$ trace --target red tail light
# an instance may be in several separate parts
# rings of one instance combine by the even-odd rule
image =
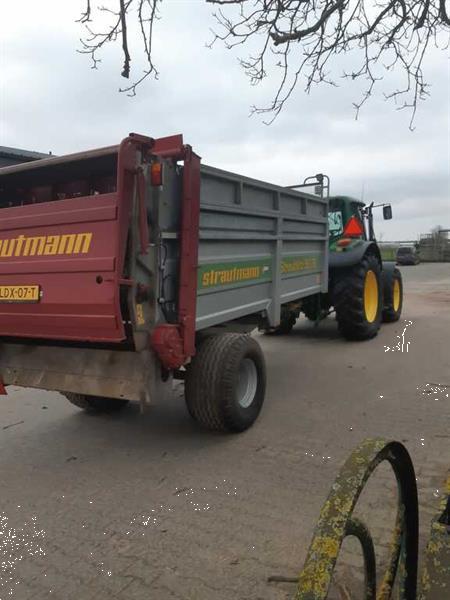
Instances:
[[[341,247],[345,247],[349,246],[352,242],[353,240],[350,238],[342,238],[337,241],[337,246]]]
[[[352,216],[348,221],[344,229],[343,234],[344,237],[358,237],[364,235],[364,229],[363,225],[360,220],[356,216]]]
[[[163,182],[163,171],[162,164],[157,162],[151,164],[151,184],[153,187],[157,187],[162,186]]]

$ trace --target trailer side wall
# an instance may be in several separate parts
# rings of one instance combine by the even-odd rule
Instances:
[[[328,258],[327,199],[265,183],[202,165],[201,178],[201,204],[199,242],[198,291],[196,324],[198,330],[265,310],[269,325],[274,326],[280,322],[280,305],[327,290]]]

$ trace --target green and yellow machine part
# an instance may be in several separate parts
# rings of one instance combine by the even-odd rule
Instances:
[[[399,597],[403,600],[415,600],[417,591],[418,537],[418,507],[416,481],[413,465],[406,448],[399,442],[376,439],[367,439],[354,450],[343,466],[321,511],[312,541],[309,548],[304,566],[299,578],[295,600],[325,600],[328,594],[336,563],[343,540],[350,535],[357,537],[361,545],[365,564],[365,600],[386,600],[391,597],[393,587],[397,574],[399,579]],[[351,516],[363,488],[377,466],[384,461],[388,461],[391,465],[397,480],[398,488],[398,506],[396,522],[391,542],[391,552],[387,567],[381,578],[378,593],[376,588],[377,578],[374,546],[369,530],[363,523]]]
[[[445,493],[439,515],[432,522],[430,539],[427,546],[420,588],[418,590],[418,499],[415,472],[409,453],[401,443],[382,439],[366,439],[351,454],[341,469],[322,508],[303,568],[298,579],[273,576],[269,581],[294,581],[298,584],[294,600],[325,600],[328,596],[337,559],[344,539],[348,536],[354,536],[360,541],[364,561],[365,573],[364,600],[389,600],[395,588],[398,600],[444,600],[450,597],[450,474],[447,479]],[[368,526],[352,515],[359,497],[369,478],[380,463],[385,461],[389,462],[396,478],[398,490],[398,504],[396,520],[390,546],[390,553],[386,569],[381,575],[377,575],[374,545]]]

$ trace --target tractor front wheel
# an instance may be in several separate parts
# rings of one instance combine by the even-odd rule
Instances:
[[[342,272],[334,282],[333,293],[333,301],[339,328],[344,337],[350,340],[365,340],[376,336],[380,327],[382,315],[382,298],[381,269],[377,257],[371,254],[366,254],[360,263]]]
[[[401,272],[396,267],[392,270],[383,270],[383,299],[384,303],[383,307],[382,318],[383,322],[394,322],[399,320],[401,315],[403,302],[403,286]]]

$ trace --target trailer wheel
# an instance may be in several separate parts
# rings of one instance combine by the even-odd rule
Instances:
[[[110,413],[118,412],[126,406],[129,401],[125,399],[110,398],[73,393],[64,393],[65,397],[69,400],[69,402],[91,414]]]
[[[396,268],[389,270],[383,270],[383,307],[382,318],[383,322],[394,322],[399,320],[401,315],[403,302],[403,286],[401,272]]]
[[[344,337],[350,340],[365,340],[376,336],[380,327],[382,311],[382,296],[381,273],[380,265],[377,258],[371,254],[366,254],[358,264],[351,268],[344,271],[340,277],[335,281],[333,291],[333,301],[339,328]]]
[[[210,430],[241,432],[250,427],[258,417],[264,400],[266,383],[266,373],[264,357],[259,344],[249,335],[226,333],[205,338],[187,369],[185,384],[185,398],[189,413],[195,420]]]

